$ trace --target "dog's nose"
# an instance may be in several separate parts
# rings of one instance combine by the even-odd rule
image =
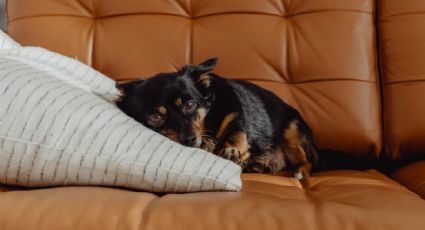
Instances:
[[[184,142],[185,142],[184,144],[188,146],[193,146],[195,145],[197,141],[197,137],[195,135],[191,135],[189,136],[188,136]]]

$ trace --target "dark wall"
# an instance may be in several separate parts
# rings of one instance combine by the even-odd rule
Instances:
[[[0,0],[0,29],[5,30],[6,30],[6,15],[4,6],[5,4],[5,0]]]

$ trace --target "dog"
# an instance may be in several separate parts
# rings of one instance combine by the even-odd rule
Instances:
[[[279,97],[267,90],[246,81],[225,79],[212,72],[217,63],[217,59],[213,58],[198,64],[192,64],[186,65],[176,72],[160,73],[146,80],[142,79],[116,84],[122,94],[116,103],[121,110],[139,122],[173,140],[187,146],[201,148],[239,164],[244,172],[267,173],[292,172],[298,179],[308,177],[318,161],[318,153],[313,138],[312,131],[298,111],[283,101]]]

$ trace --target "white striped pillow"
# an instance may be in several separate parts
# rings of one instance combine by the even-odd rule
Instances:
[[[40,48],[28,47],[21,47],[6,35],[0,31],[0,183],[29,186],[90,185],[120,186],[148,191],[163,192],[185,192],[219,190],[240,190],[241,186],[240,174],[241,170],[238,165],[201,150],[182,146],[148,129],[121,112],[112,101],[119,95],[114,86],[115,82],[89,67],[75,60]]]

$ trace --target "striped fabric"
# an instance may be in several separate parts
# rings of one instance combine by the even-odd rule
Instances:
[[[40,48],[28,47],[21,47],[0,31],[0,183],[27,186],[91,185],[118,186],[156,192],[186,192],[220,190],[236,191],[241,189],[240,167],[233,163],[201,150],[182,146],[146,128],[120,111],[113,103],[119,92],[114,87],[115,82],[80,62]]]

